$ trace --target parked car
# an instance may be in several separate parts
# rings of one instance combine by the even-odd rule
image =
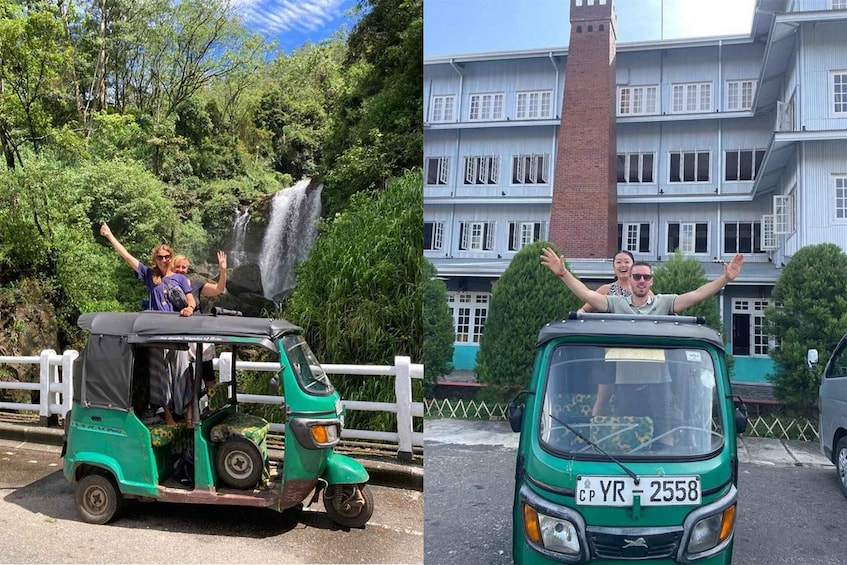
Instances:
[[[746,429],[746,407],[732,395],[722,337],[699,318],[678,316],[583,314],[547,324],[538,334],[536,358],[530,385],[508,408],[512,430],[520,431],[513,505],[513,556],[516,563],[585,563],[598,560],[618,563],[631,560],[653,560],[665,563],[731,563],[737,500],[738,463],[736,434]]]
[[[373,514],[373,499],[367,487],[368,473],[358,461],[334,451],[342,430],[344,411],[341,400],[303,337],[301,328],[282,320],[229,316],[180,315],[165,312],[97,313],[81,315],[77,325],[88,332],[87,345],[76,363],[72,409],[66,418],[66,433],[62,452],[64,476],[76,484],[75,501],[81,520],[101,525],[115,518],[124,499],[186,503],[266,507],[281,511],[296,506],[312,495],[312,503],[322,494],[327,516],[343,527],[362,527]],[[193,363],[192,421],[169,425],[141,420],[149,400],[149,359],[163,348],[202,351],[205,344],[232,351],[232,373],[204,390],[203,363]],[[240,402],[236,376],[240,355],[249,353],[254,359],[265,350],[279,365],[279,384],[284,400],[285,424],[284,465],[271,465],[268,455],[267,436],[270,426],[267,420],[245,412]]]
[[[821,376],[819,390],[819,435],[821,452],[835,464],[843,494],[847,498],[847,335],[845,335],[834,350],[827,363]],[[808,364],[810,368],[818,364],[818,351],[810,348],[807,355]]]

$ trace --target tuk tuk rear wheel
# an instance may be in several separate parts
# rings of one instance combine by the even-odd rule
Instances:
[[[98,525],[105,524],[115,517],[119,510],[122,502],[121,495],[112,479],[99,473],[92,473],[79,480],[76,487],[75,500],[79,516],[85,522]]]
[[[374,509],[374,504],[371,492],[365,484],[357,485],[348,484],[344,485],[329,485],[323,493],[323,502],[326,511],[331,520],[343,527],[352,528],[358,528],[364,526],[371,517]]]
[[[251,489],[256,486],[260,478],[264,465],[262,456],[258,448],[248,439],[241,437],[230,437],[219,447],[216,458],[216,469],[219,477],[224,484],[236,489]]]

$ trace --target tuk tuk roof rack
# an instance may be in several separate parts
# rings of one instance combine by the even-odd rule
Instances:
[[[595,319],[602,320],[635,321],[640,322],[644,321],[663,322],[669,322],[681,324],[689,324],[706,325],[705,317],[701,316],[660,315],[624,314],[575,312],[570,311],[568,317],[569,320],[586,320]]]
[[[719,332],[706,325],[703,317],[693,316],[588,313],[579,313],[571,312],[567,318],[550,321],[541,328],[537,336],[536,347],[540,347],[554,339],[565,337],[595,338],[599,340],[636,337],[651,340],[689,340],[706,341],[723,350],[725,345]]]

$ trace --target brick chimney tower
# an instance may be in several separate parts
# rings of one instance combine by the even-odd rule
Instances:
[[[551,211],[549,240],[568,258],[612,258],[617,246],[616,100],[616,19],[612,0],[570,0],[570,38],[566,67],[562,116],[559,130]]]

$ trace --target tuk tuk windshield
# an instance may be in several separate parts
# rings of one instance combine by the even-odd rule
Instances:
[[[697,456],[711,452],[722,445],[724,438],[721,409],[717,393],[713,360],[707,350],[695,347],[677,348],[647,347],[606,347],[569,344],[558,346],[550,357],[539,427],[541,444],[553,451],[568,454],[600,455],[590,442],[612,456],[623,456],[664,458],[668,456]]]
[[[301,388],[310,394],[324,396],[332,393],[334,389],[327,376],[305,339],[300,335],[289,334],[282,338],[282,343],[293,372]]]

